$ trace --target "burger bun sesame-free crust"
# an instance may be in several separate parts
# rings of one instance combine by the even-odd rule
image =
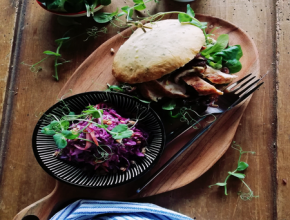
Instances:
[[[176,19],[169,19],[146,24],[146,26],[152,27],[152,29],[146,29],[146,34],[141,28],[137,29],[123,45],[119,49],[114,58],[112,72],[114,76],[118,81],[133,84],[146,82],[158,79],[165,75],[170,73],[183,66],[195,57],[200,51],[205,42],[205,37],[201,29],[191,24],[182,24]]]

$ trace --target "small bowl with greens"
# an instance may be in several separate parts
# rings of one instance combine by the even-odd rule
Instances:
[[[75,95],[60,101],[47,110],[38,122],[35,128],[33,136],[33,150],[36,158],[43,169],[56,179],[77,186],[98,188],[111,187],[123,184],[138,178],[151,169],[157,161],[161,154],[165,143],[165,134],[162,122],[156,113],[145,103],[131,96],[119,93],[111,92],[89,92]]]
[[[111,2],[111,0],[61,0],[63,1],[55,0],[36,0],[39,5],[46,10],[57,15],[61,16],[72,17],[76,17],[85,16],[90,17],[90,15],[93,15],[96,11],[100,10],[103,6],[108,6]]]

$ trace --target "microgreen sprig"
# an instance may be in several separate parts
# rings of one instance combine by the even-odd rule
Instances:
[[[113,21],[116,20],[122,22],[119,18],[120,17],[124,15],[126,15],[126,26],[130,26],[134,25],[138,27],[141,27],[144,32],[146,32],[144,28],[151,28],[145,26],[140,23],[140,21],[131,21],[134,19],[132,18],[134,10],[140,11],[146,9],[146,3],[153,1],[151,0],[144,1],[142,0],[132,0],[135,4],[133,7],[125,6],[120,9],[123,11],[119,13],[119,9],[117,8],[115,12],[110,13],[106,12],[99,12],[94,15],[94,20],[99,23],[105,23],[109,22],[114,25],[117,26]],[[187,7],[187,11],[186,13],[178,11],[165,12],[161,12],[154,15],[150,15],[148,12],[149,17],[143,17],[145,18],[136,17],[140,20],[153,22],[162,19],[165,15],[170,14],[178,14],[178,18],[181,24],[182,23],[188,23],[192,25],[196,26],[203,30],[206,39],[206,43],[208,43],[208,34],[206,34],[205,30],[207,27],[207,22],[201,22],[195,18],[195,14],[193,10],[188,3]],[[155,0],[155,2],[159,2],[157,1]]]
[[[20,63],[25,65],[30,66],[30,71],[36,73],[42,70],[42,67],[38,65],[40,64],[50,57],[54,57],[55,60],[54,65],[54,73],[53,77],[58,81],[59,80],[58,71],[58,66],[59,66],[65,63],[71,62],[71,60],[65,60],[60,53],[60,50],[64,43],[66,43],[82,35],[87,35],[87,38],[82,41],[87,41],[88,39],[92,37],[95,39],[99,36],[100,33],[107,33],[107,28],[105,27],[100,28],[100,29],[94,26],[91,28],[87,28],[86,31],[73,37],[65,37],[55,40],[56,44],[57,42],[57,47],[56,52],[55,52],[48,50],[47,50],[42,53],[48,56],[44,58],[36,63],[32,65],[27,64],[23,62]],[[61,18],[63,19],[57,19],[65,22],[69,25],[69,20],[65,19]],[[77,25],[79,24],[75,22],[74,23],[72,19],[71,25]],[[69,31],[64,34],[64,37],[68,32],[73,29],[71,29]],[[62,59],[62,62],[59,62],[60,59]]]
[[[101,23],[105,23],[113,21],[111,20],[116,20],[120,21],[119,17],[126,15],[126,20],[127,22],[133,20],[132,17],[135,10],[137,11],[141,11],[145,9],[146,9],[146,4],[152,1],[153,0],[146,0],[148,1],[140,0],[133,0],[134,4],[135,2],[134,6],[131,7],[127,5],[121,8],[121,12],[119,12],[119,8],[117,8],[114,12],[110,13],[106,12],[99,12],[95,13],[94,17],[93,17],[96,22]],[[159,0],[154,0],[155,3],[159,2],[157,1]]]
[[[57,81],[59,80],[58,73],[58,66],[59,66],[65,63],[72,62],[69,60],[64,60],[62,57],[61,53],[60,55],[60,49],[65,41],[69,40],[71,38],[70,37],[66,37],[55,40],[58,46],[57,47],[56,52],[55,52],[48,50],[47,50],[42,53],[48,56],[46,57],[34,64],[33,65],[28,65],[29,66],[30,66],[30,71],[34,72],[38,72],[43,69],[40,67],[36,68],[37,66],[48,58],[50,57],[54,57],[55,61],[54,62],[54,68],[55,72],[53,76]],[[64,61],[63,62],[59,62],[59,59],[63,59]],[[27,65],[23,62],[21,63]]]
[[[81,138],[78,138],[81,132],[82,132],[91,124],[104,129],[110,134],[111,134],[114,139],[128,138],[132,136],[133,132],[128,126],[127,124],[120,124],[116,126],[111,130],[107,129],[108,125],[103,124],[103,110],[90,105],[86,107],[88,109],[83,110],[81,114],[77,115],[73,112],[71,112],[67,115],[65,115],[59,119],[56,115],[50,115],[55,119],[48,125],[42,128],[41,133],[48,135],[52,135],[55,142],[58,148],[61,149],[65,148],[67,145],[67,139],[79,139],[91,142],[93,141]],[[68,130],[72,121],[78,121],[75,126],[79,123],[85,121],[89,123],[81,130],[73,130],[75,129]],[[101,118],[101,124],[97,123],[92,120]]]
[[[234,171],[230,172],[227,173],[229,174],[226,178],[224,182],[219,182],[215,184],[209,186],[209,188],[216,185],[217,186],[223,186],[225,191],[225,195],[228,195],[227,190],[227,182],[230,176],[231,177],[232,176],[237,178],[241,180],[241,181],[247,188],[249,192],[246,193],[240,192],[238,194],[242,200],[246,201],[247,200],[251,200],[252,198],[256,198],[259,196],[255,196],[253,192],[250,188],[245,182],[244,180],[245,176],[245,174],[238,172],[245,171],[248,167],[249,165],[245,162],[241,161],[241,156],[244,154],[250,153],[251,154],[255,154],[255,152],[251,151],[243,151],[241,147],[234,142],[233,141],[232,148],[240,152],[239,157],[237,165],[237,167]]]
[[[147,101],[147,100],[140,99],[138,94],[133,94],[132,91],[133,93],[136,89],[136,87],[130,85],[125,83],[118,85],[113,85],[107,84],[107,89],[105,91],[111,92],[109,91],[124,93],[132,93],[129,95],[134,95],[131,97],[133,97],[144,103],[149,104],[151,103],[151,101]]]
[[[54,65],[55,71],[55,73],[53,77],[58,81],[59,80],[58,75],[58,66],[68,62],[72,62],[70,61],[58,62],[58,60],[61,56],[61,54],[59,54],[60,49],[64,42],[70,38],[68,37],[63,37],[65,38],[61,38],[54,41],[56,42],[58,46],[55,53],[51,51],[45,51],[44,53],[48,55],[47,53],[52,53],[51,55],[54,55],[55,59]]]
[[[182,23],[188,23],[192,25],[196,26],[203,30],[206,39],[206,43],[208,43],[207,35],[205,30],[207,27],[207,22],[201,22],[195,18],[195,14],[193,10],[188,3],[187,7],[187,11],[186,13],[182,12],[178,14],[178,18],[181,24]]]

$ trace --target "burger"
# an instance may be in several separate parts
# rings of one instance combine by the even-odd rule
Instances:
[[[198,27],[191,24],[180,23],[178,19],[167,19],[145,25],[153,29],[146,29],[146,33],[139,27],[119,49],[114,58],[112,72],[115,78],[120,82],[136,86],[144,98],[154,101],[158,101],[165,98],[176,99],[192,99],[200,96],[213,98],[223,94],[222,85],[231,83],[237,76],[230,73],[230,69],[225,66],[231,64],[224,59],[228,53],[224,56],[219,49],[217,55],[213,56],[209,50],[214,51],[215,40],[210,39],[210,44],[203,31]],[[204,56],[202,52],[208,50],[208,55]],[[227,45],[223,50],[227,50],[229,46]],[[241,58],[241,54],[235,55]],[[216,63],[212,60],[219,60]]]

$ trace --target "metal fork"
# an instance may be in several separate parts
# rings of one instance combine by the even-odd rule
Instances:
[[[224,90],[224,94],[219,97],[216,103],[219,107],[211,107],[210,105],[204,113],[204,115],[208,115],[217,114],[222,115],[244,101],[255,91],[265,82],[263,82],[257,85],[267,74],[260,78],[255,80],[256,77],[249,74],[244,77],[236,82],[230,85]],[[164,170],[176,159],[186,150],[201,136],[217,121],[215,120],[209,124],[204,128],[189,141],[173,156],[156,172],[149,178],[143,186],[137,189],[137,193],[139,193],[151,182]],[[197,121],[193,126],[205,118],[203,117]]]

